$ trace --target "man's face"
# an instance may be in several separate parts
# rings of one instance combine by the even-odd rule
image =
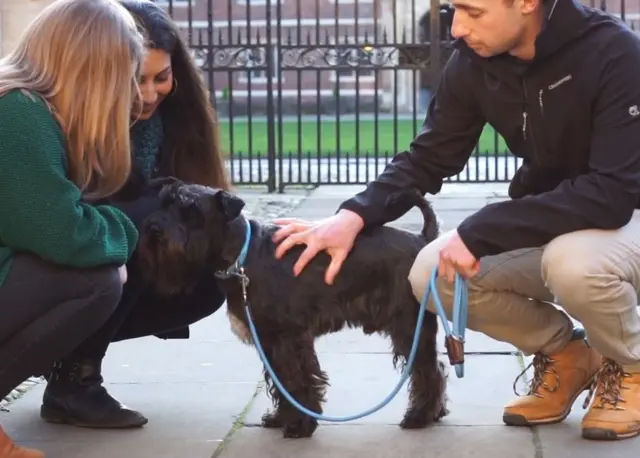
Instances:
[[[463,39],[471,49],[481,56],[485,58],[512,51],[523,45],[523,41],[527,27],[531,21],[532,13],[538,5],[538,0],[452,0],[451,2],[455,9],[451,32],[453,37]]]

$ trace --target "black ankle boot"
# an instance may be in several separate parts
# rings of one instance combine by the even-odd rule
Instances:
[[[129,409],[111,396],[103,386],[103,379],[101,375],[101,360],[95,359],[84,359],[80,360],[67,360],[55,363],[47,378],[48,382],[44,394],[41,409],[41,418],[49,423],[70,424],[77,426],[91,428],[128,428],[141,427],[147,423],[148,419],[139,412]]]

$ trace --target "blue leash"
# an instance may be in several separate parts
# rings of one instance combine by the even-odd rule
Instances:
[[[274,384],[285,398],[299,411],[317,420],[332,422],[346,422],[356,420],[372,414],[386,406],[396,395],[409,377],[416,355],[429,296],[433,291],[433,297],[437,312],[443,324],[445,332],[445,342],[450,362],[455,368],[458,378],[464,377],[464,339],[467,322],[468,295],[466,282],[463,278],[456,274],[454,286],[454,295],[452,316],[453,330],[449,325],[448,319],[438,293],[436,283],[438,272],[437,266],[432,272],[429,284],[425,289],[419,311],[416,328],[409,356],[399,382],[391,393],[377,405],[361,413],[342,417],[333,417],[321,415],[302,406],[284,387],[271,366],[260,342],[256,327],[253,321],[247,296],[248,279],[244,272],[243,265],[246,258],[251,237],[251,227],[247,220],[247,232],[245,242],[237,261],[222,276],[237,276],[241,279],[246,316],[253,341],[261,359]]]

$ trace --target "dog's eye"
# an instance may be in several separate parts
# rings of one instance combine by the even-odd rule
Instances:
[[[191,221],[198,222],[201,220],[202,216],[202,212],[199,206],[194,202],[184,208],[184,212],[187,219]]]

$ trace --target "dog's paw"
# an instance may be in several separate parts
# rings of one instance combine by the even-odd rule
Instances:
[[[436,412],[436,413],[434,416],[434,421],[438,421],[444,417],[448,415],[449,415],[450,411],[444,406],[442,406],[440,410]]]
[[[434,415],[430,414],[430,413],[423,409],[411,409],[406,412],[404,417],[399,426],[403,429],[421,429],[426,427],[435,420]]]
[[[318,425],[317,420],[309,417],[305,417],[298,420],[288,423],[283,426],[283,438],[308,438],[312,436],[316,429]]]
[[[263,415],[261,421],[262,427],[267,428],[283,428],[283,422],[279,415],[278,415],[277,411],[271,411],[273,412],[268,412]]]

